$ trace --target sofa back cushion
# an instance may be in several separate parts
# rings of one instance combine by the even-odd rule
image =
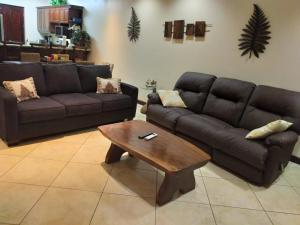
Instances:
[[[22,80],[31,77],[33,77],[34,82],[38,95],[43,96],[47,95],[47,91],[46,86],[45,79],[42,66],[40,63],[23,63],[19,64],[5,63],[4,64],[0,64],[0,85],[3,86],[3,81],[11,81]]]
[[[79,78],[81,83],[82,90],[84,93],[91,92],[96,92],[97,88],[97,85],[96,78],[99,77],[107,79],[112,77],[111,71],[109,65],[79,65],[77,66]]]
[[[239,126],[247,129],[252,130],[265,125],[275,120],[282,119],[293,123],[292,127],[290,128],[300,134],[300,92],[296,92],[278,88],[266,86],[257,86],[252,95],[240,122]]]
[[[59,64],[61,65],[53,64],[47,64],[49,65],[44,65],[44,70],[46,81],[47,86],[48,94],[53,95],[51,94],[70,93],[78,93],[82,91],[81,88],[79,77],[77,71],[76,65],[74,64]]]
[[[192,111],[197,113],[201,113],[210,88],[216,78],[215,76],[206,74],[191,72],[186,72],[179,78],[175,85],[174,89],[179,91],[180,95],[188,109],[192,110]]]
[[[240,119],[248,101],[251,94],[255,88],[255,84],[247,82],[234,79],[226,78],[218,78],[213,84],[204,107],[203,113],[214,117],[224,121],[236,127]]]

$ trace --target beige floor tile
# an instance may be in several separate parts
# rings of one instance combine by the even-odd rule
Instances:
[[[138,196],[145,197],[156,197],[156,172],[145,170],[134,170],[126,167],[122,168],[117,168],[113,167],[113,169],[109,178],[106,186],[104,192],[109,193],[121,194]]]
[[[283,176],[287,181],[290,185],[298,187],[300,187],[300,165],[295,164],[290,162],[285,170],[283,174]]]
[[[1,182],[0,185],[0,223],[4,223],[19,224],[24,217],[40,197],[46,189],[45,187],[18,184]]]
[[[0,155],[11,155],[23,157],[27,155],[35,149],[40,143],[26,143],[24,144],[20,144],[16,146],[5,148],[0,150]]]
[[[108,139],[103,136],[99,130],[94,130],[96,131],[93,131],[84,144],[86,146],[99,146],[107,148],[109,148],[109,147],[111,143]]]
[[[26,158],[17,165],[17,166],[12,169],[1,178],[1,180],[6,181],[20,183],[28,184],[43,185],[50,185],[65,165],[65,162],[32,158]]]
[[[240,178],[229,172],[220,167],[213,163],[209,162],[206,165],[200,168],[202,176],[207,177],[221,178],[231,180],[241,180]]]
[[[226,180],[218,178],[203,177],[206,188],[211,204],[216,205],[228,206],[245,208],[252,209],[262,209],[257,199],[249,186],[246,182],[239,180]]]
[[[109,175],[109,171],[111,170],[111,166],[90,164],[70,163],[64,169],[54,182],[52,186],[77,189],[82,190],[99,192],[103,191],[104,186],[107,180]]]
[[[215,224],[211,209],[209,205],[201,204],[187,203],[183,202],[173,201],[156,209],[156,225],[211,225],[215,225]]]
[[[282,174],[281,176],[280,176],[276,179],[272,185],[277,185],[290,186],[290,185],[284,177]]]
[[[278,212],[293,213],[300,214],[300,197],[292,187],[287,186],[273,185],[267,189],[262,187],[258,187],[251,185],[251,187],[255,193],[263,207],[266,211],[273,211]]]
[[[154,199],[147,199],[147,201],[141,198],[137,197],[120,195],[108,194],[104,193],[101,198],[100,202],[93,218],[91,225],[155,225],[155,212]]]
[[[218,206],[212,206],[217,225],[272,225],[266,213],[263,211],[244,209],[228,207]]]
[[[66,143],[62,142],[63,143],[51,142],[45,142],[40,145],[27,156],[30,157],[56,160],[63,161],[69,161],[73,156],[79,149],[81,145],[79,144],[70,143]]]
[[[81,131],[66,133],[57,137],[52,139],[51,142],[62,143],[71,143],[78,144],[82,145],[87,139],[91,134],[90,130],[83,130]]]
[[[50,188],[42,197],[40,200],[25,218],[21,225],[84,225],[88,225],[95,209],[100,196],[100,194],[98,193],[64,189]]]
[[[0,176],[1,176],[5,173],[10,169],[16,165],[19,161],[23,159],[22,157],[13,156],[1,155],[0,156]]]
[[[300,225],[300,215],[286,214],[283,213],[267,212],[273,223],[273,225]]]
[[[203,179],[203,178],[199,176],[195,176],[196,184],[196,185],[195,189],[189,192],[184,194],[180,194],[179,192],[174,194],[173,200],[179,201],[190,202],[198,203],[209,204],[208,198],[204,184]],[[157,191],[158,191],[163,181],[164,177],[165,176],[160,174],[162,173],[159,173],[157,177],[158,178],[157,187]]]
[[[71,161],[71,162],[86,163],[99,164],[104,162],[105,161],[105,157],[108,150],[108,148],[103,147],[95,145],[93,146],[89,146],[85,145],[80,148],[80,149],[74,156]]]

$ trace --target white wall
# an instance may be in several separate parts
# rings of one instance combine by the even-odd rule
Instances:
[[[175,82],[184,71],[196,71],[251,81],[260,84],[265,84],[300,91],[300,0],[258,0],[254,1],[250,0],[69,0],[70,4],[85,6],[84,17],[85,28],[91,35],[93,39],[93,45],[91,57],[96,63],[105,62],[110,62],[115,64],[114,76],[120,77],[126,81],[139,86],[143,85],[147,78],[157,79],[160,88],[172,88]],[[272,38],[265,53],[258,59],[254,58],[250,60],[246,57],[241,57],[238,48],[238,39],[253,10],[252,3],[257,3],[265,12],[271,23]],[[213,25],[209,30],[204,41],[192,41],[186,40],[182,43],[176,43],[172,41],[166,41],[163,37],[164,21],[182,19],[188,23],[192,23],[197,20],[204,20]],[[26,37],[32,40],[38,39],[39,35],[36,28],[36,6],[49,4],[49,0],[5,0],[0,2],[25,6]],[[136,44],[129,42],[127,35],[127,25],[130,18],[130,6],[134,6],[141,21],[141,38]],[[300,144],[294,154],[300,156]]]
[[[0,3],[8,4],[13,5],[20,6],[24,7],[24,11],[25,35],[25,40],[34,41],[36,41],[42,38],[37,29],[37,12],[36,7],[41,6],[49,5],[49,1],[47,0],[0,0]]]

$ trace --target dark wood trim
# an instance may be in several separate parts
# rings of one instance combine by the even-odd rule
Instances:
[[[291,157],[290,161],[300,165],[300,158],[295,156],[291,156]]]

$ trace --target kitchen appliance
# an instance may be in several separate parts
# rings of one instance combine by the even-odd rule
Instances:
[[[67,36],[68,32],[68,26],[56,25],[55,28],[55,34],[58,36]]]
[[[3,42],[4,42],[4,29],[3,20],[3,16],[4,15],[0,14],[0,41]]]

